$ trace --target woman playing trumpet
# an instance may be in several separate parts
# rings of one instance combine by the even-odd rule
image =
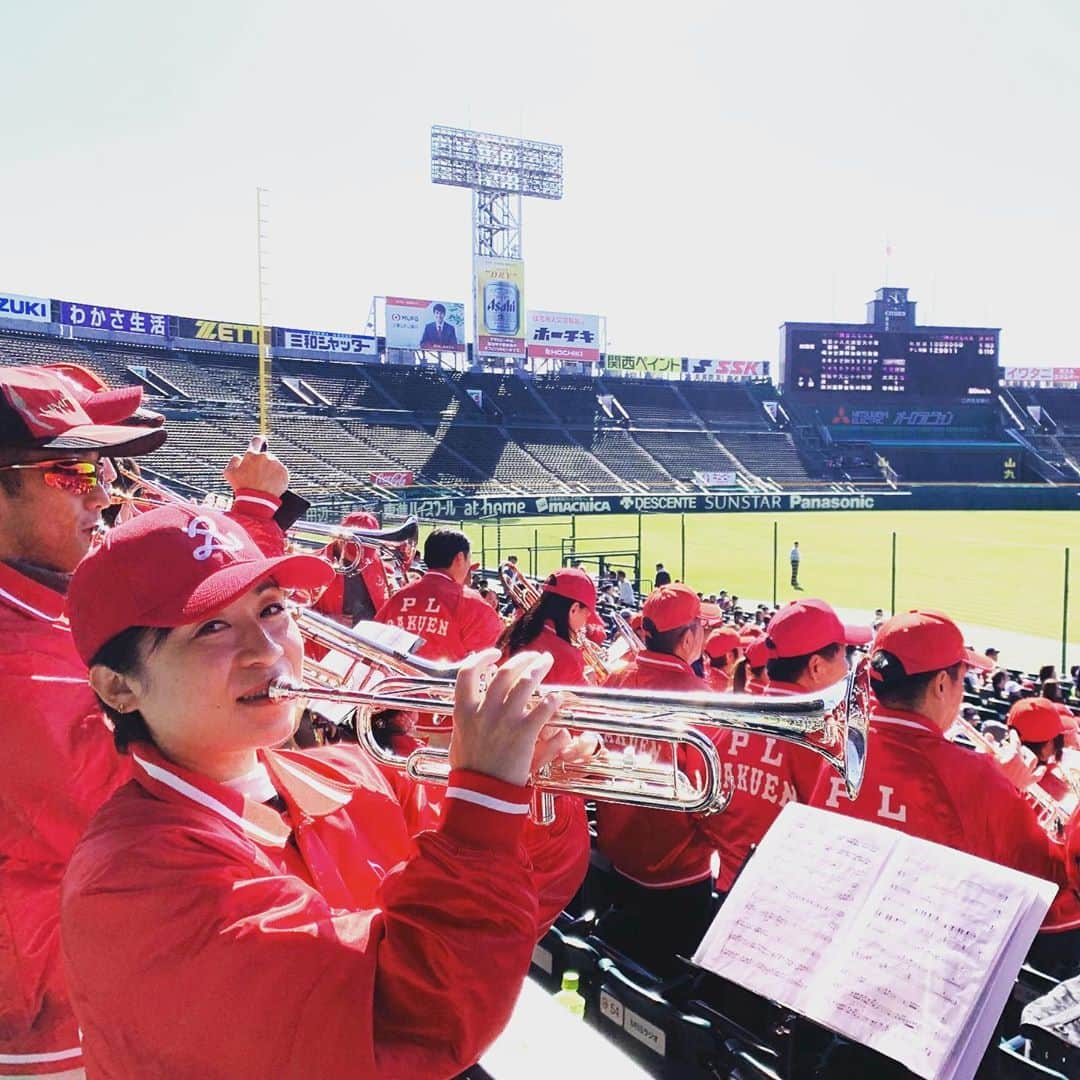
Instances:
[[[595,612],[597,597],[596,587],[589,575],[579,568],[563,568],[552,573],[545,581],[535,602],[504,630],[497,643],[506,656],[514,656],[526,649],[550,655],[553,662],[546,681],[554,685],[585,685],[585,662],[581,649],[573,642],[583,633]]]
[[[528,802],[527,776],[539,761],[552,760],[569,740],[564,731],[547,740],[540,734],[559,706],[554,695],[531,701],[550,662],[529,653],[510,659],[481,694],[480,681],[497,655],[489,650],[465,662],[457,686],[450,780],[438,829],[411,837],[394,789],[366,759],[334,747],[314,752],[276,750],[292,733],[297,707],[268,696],[271,681],[300,679],[303,642],[286,606],[287,588],[313,589],[328,583],[333,570],[321,559],[303,554],[266,559],[242,530],[214,510],[176,505],[150,511],[116,528],[74,574],[68,598],[73,640],[115,730],[117,749],[131,755],[135,777],[104,805],[75,851],[63,887],[61,929],[72,998],[83,1035],[88,1076],[250,1077],[369,1076],[451,1076],[474,1061],[506,1022],[537,936],[537,892],[520,839]]]

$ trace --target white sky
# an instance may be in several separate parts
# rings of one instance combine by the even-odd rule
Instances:
[[[610,350],[745,359],[775,359],[780,321],[858,319],[885,275],[885,240],[894,246],[888,281],[910,287],[921,322],[1001,326],[1004,364],[1080,364],[1069,333],[1080,243],[1080,5],[1073,0],[911,0],[903,4],[842,0],[632,4],[595,0],[478,3],[189,0],[183,5],[131,0],[0,0],[0,290],[238,321],[256,318],[255,186],[270,187],[271,323],[321,329],[362,331],[374,293],[467,300],[470,274],[470,194],[429,183],[429,128],[440,123],[558,142],[565,146],[566,196],[562,202],[527,201],[525,213],[526,306],[607,314]]]

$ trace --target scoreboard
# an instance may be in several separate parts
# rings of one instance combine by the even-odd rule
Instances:
[[[877,299],[871,302],[867,324],[784,323],[782,330],[781,380],[785,391],[886,392],[905,393],[927,397],[956,397],[996,391],[999,377],[999,329],[928,326],[915,326],[914,303],[907,300],[906,290],[879,290]]]

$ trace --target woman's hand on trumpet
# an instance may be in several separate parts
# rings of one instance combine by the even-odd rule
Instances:
[[[595,735],[572,737],[565,727],[548,726],[558,712],[561,697],[556,693],[541,694],[541,683],[554,662],[551,655],[523,651],[496,668],[501,653],[495,649],[486,649],[465,660],[458,673],[455,689],[453,734],[449,750],[450,768],[468,769],[522,786],[534,771],[555,760],[578,760],[590,757],[597,747]],[[481,687],[486,678],[488,682],[486,690]]]

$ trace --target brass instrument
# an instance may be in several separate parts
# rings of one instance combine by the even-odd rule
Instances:
[[[1037,812],[1040,826],[1055,842],[1062,842],[1066,825],[1070,816],[1068,811],[1034,780],[1027,788],[1021,790],[1021,794],[1029,800]],[[997,743],[981,732],[965,719],[959,716],[954,722],[954,726],[981,751],[990,755],[997,762]]]
[[[521,610],[519,614],[523,614],[539,603],[542,596],[542,589],[536,583],[525,575],[513,564],[508,563],[499,569],[500,580],[506,593]],[[604,647],[591,640],[583,630],[575,635],[572,643],[581,651],[585,665],[592,674],[594,680],[598,685],[604,683],[610,676],[615,668],[608,661]]]
[[[704,732],[717,728],[734,728],[777,737],[815,751],[842,775],[850,798],[857,797],[865,768],[870,698],[868,668],[864,661],[832,688],[813,694],[773,698],[728,694],[722,699],[708,691],[686,693],[620,690],[598,687],[544,687],[544,694],[557,689],[563,700],[555,723],[576,733],[590,732],[622,742],[633,740],[647,743],[657,751],[647,756],[635,752],[605,751],[585,762],[551,762],[531,777],[540,798],[533,811],[539,821],[552,821],[554,794],[571,794],[590,799],[685,812],[716,812],[725,808],[733,792],[724,788],[717,749]],[[347,676],[307,667],[304,672],[314,685],[272,684],[271,698],[297,698],[356,706],[359,743],[381,764],[403,771],[415,780],[445,784],[449,776],[448,750],[421,746],[404,757],[384,748],[373,737],[372,716],[386,709],[453,715],[455,665],[429,661],[412,655],[408,649],[418,639],[396,628],[362,622],[350,630],[313,611],[301,610],[296,617],[305,636],[327,648],[344,654],[353,664]],[[699,782],[692,782],[678,768],[679,749],[695,751],[703,763]],[[363,666],[364,687],[349,686],[357,666]]]
[[[300,545],[316,553],[323,553],[325,549],[336,548],[335,557],[331,560],[337,572],[347,575],[356,572],[361,562],[361,546],[374,547],[390,559],[392,569],[391,580],[396,590],[406,584],[415,557],[419,533],[418,519],[411,515],[397,527],[372,530],[315,522],[299,521],[287,530],[287,536],[294,545]]]

